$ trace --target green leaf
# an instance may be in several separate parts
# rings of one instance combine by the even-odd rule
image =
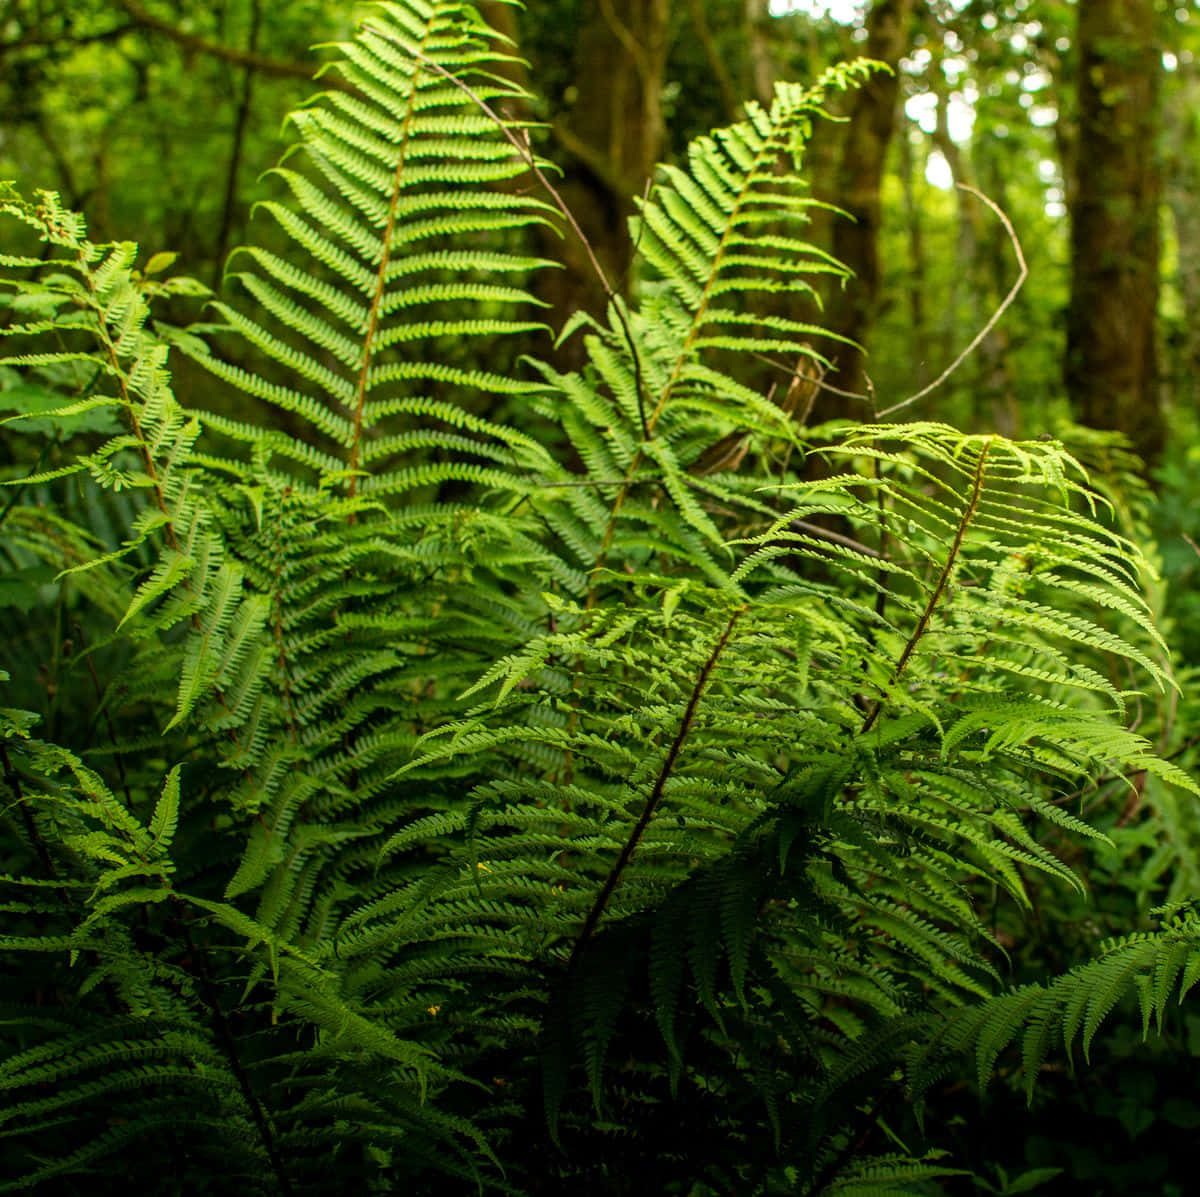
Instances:
[[[172,266],[179,256],[176,252],[158,252],[150,257],[143,268],[144,275],[150,276],[164,272]]]
[[[180,781],[182,765],[176,765],[169,773],[159,798],[156,803],[149,827],[153,847],[165,853],[169,848],[177,826],[180,800]]]

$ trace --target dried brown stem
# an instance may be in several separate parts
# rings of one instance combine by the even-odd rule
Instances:
[[[593,935],[606,907],[644,833],[660,804],[664,791],[692,725],[698,705],[710,676],[724,651],[738,622],[747,611],[747,607],[739,607],[732,614],[697,679],[686,706],[678,729],[641,814],[589,911],[582,930],[573,947],[568,967],[573,968],[582,951]]]

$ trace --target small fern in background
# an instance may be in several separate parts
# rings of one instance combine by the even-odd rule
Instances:
[[[301,143],[277,171],[289,195],[262,205],[289,249],[241,248],[231,260],[236,296],[211,300],[216,322],[182,329],[155,320],[155,303],[205,293],[129,245],[97,246],[54,196],[0,196],[0,212],[31,244],[6,257],[2,403],[40,447],[35,465],[9,478],[0,531],[18,632],[5,652],[3,908],[3,1185],[7,1192],[147,1185],[178,1175],[178,1192],[547,1192],[928,1193],[963,1170],[884,1131],[889,1109],[960,1075],[983,1083],[1014,1043],[1029,1088],[1050,1054],[1087,1052],[1121,999],[1136,995],[1147,1030],[1200,979],[1200,930],[1183,892],[1154,927],[1103,945],[1092,963],[1013,989],[997,909],[1040,910],[1049,887],[1086,887],[1063,847],[1105,839],[1077,810],[1090,788],[1151,784],[1177,812],[1197,787],[1133,728],[1142,690],[1170,692],[1169,656],[1142,588],[1152,571],[1106,499],[1060,444],[967,436],[936,423],[807,429],[804,408],[822,367],[808,322],[746,310],[746,296],[801,296],[839,266],[806,241],[802,148],[827,94],[863,79],[872,64],[843,66],[693,145],[686,163],[665,168],[637,218],[637,304],[613,295],[606,321],[572,318],[588,363],[572,374],[535,361],[521,374],[490,366],[497,344],[544,328],[527,287],[542,263],[519,248],[530,225],[559,219],[524,127],[494,113],[518,93],[495,72],[503,52],[469,4],[409,0],[376,6],[334,66],[344,82],[292,116]],[[212,412],[183,410],[169,384],[177,354],[199,363],[222,389]],[[751,386],[764,356],[780,368],[769,394]],[[40,680],[28,671],[29,645],[51,654]],[[490,419],[501,397],[518,421]]]

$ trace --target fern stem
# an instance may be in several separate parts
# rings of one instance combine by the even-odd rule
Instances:
[[[221,1003],[219,991],[208,968],[204,952],[196,943],[185,915],[181,915],[178,924],[194,965],[194,974],[200,985],[201,993],[213,1019],[225,1056],[236,1079],[277,1182],[282,1197],[290,1197],[293,1191],[285,1170],[269,1120],[253,1088],[240,1056],[232,1027]]]
[[[678,729],[642,812],[590,909],[582,929],[573,947],[567,970],[574,968],[580,954],[593,935],[610,899],[643,835],[660,804],[666,786],[689,732],[705,687],[711,674],[723,653],[738,622],[749,608],[743,605],[733,612],[716,644],[702,668],[687,703]]]
[[[725,223],[720,242],[715,252],[700,300],[686,337],[673,365],[670,375],[660,391],[654,407],[648,418],[642,411],[643,441],[649,441],[677,383],[685,363],[691,355],[694,343],[703,326],[711,299],[711,292],[722,267],[729,240],[746,199],[754,184],[759,166],[770,151],[779,153],[779,146],[768,140],[745,175],[746,180]],[[613,541],[617,521],[630,488],[645,459],[643,448],[639,446],[633,457],[610,514],[598,555],[589,576],[589,589],[585,606],[590,610],[596,598],[590,580],[603,566]]]
[[[363,341],[362,358],[354,400],[353,430],[349,468],[350,477],[348,492],[352,498],[356,493],[358,481],[357,473],[360,457],[365,405],[374,343],[377,334],[382,303],[386,293],[387,277],[392,255],[392,245],[401,195],[421,73],[419,68],[414,71],[410,85],[388,211],[382,235],[382,246],[374,293],[371,299]],[[436,13],[426,21],[420,45],[422,51],[433,31]],[[348,518],[351,523],[356,521],[352,512]]]
[[[25,803],[19,776],[12,764],[5,745],[0,742],[0,763],[5,781],[11,790],[21,813],[22,822],[28,837],[37,855],[47,879],[54,881],[58,880],[58,874],[45,841],[33,818],[29,806]]]
[[[743,184],[725,221],[720,240],[713,257],[698,304],[687,335],[672,367],[671,373],[661,390],[648,422],[649,432],[646,439],[651,435],[678,381],[684,366],[691,355],[693,346],[703,327],[712,299],[712,289],[718,280],[731,237],[737,225],[747,200],[759,181],[759,167],[773,155],[776,161],[783,150],[783,140],[777,129],[773,136],[767,137],[749,169],[745,170]]]
[[[892,673],[891,685],[895,684],[903,673],[919,643],[927,631],[933,615],[944,593],[958,559],[966,533],[978,509],[984,484],[987,460],[992,442],[990,438],[986,438],[981,448],[974,476],[971,494],[957,528],[955,536],[941,572],[915,628],[904,648]],[[884,701],[882,697],[877,699],[864,721],[860,734],[866,734],[874,725],[881,713]]]
[[[109,335],[106,325],[106,312],[98,296],[94,273],[89,267],[85,253],[81,252],[80,256],[85,283],[92,298],[97,320],[97,334],[117,383],[133,435],[137,441],[154,494],[156,505],[165,518],[163,526],[164,536],[170,549],[179,552],[179,542],[150,445],[141,427],[135,402],[130,392],[128,376],[121,365],[116,344]]]

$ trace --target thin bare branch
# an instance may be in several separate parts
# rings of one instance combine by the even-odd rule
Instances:
[[[1008,216],[992,199],[970,185],[959,183],[957,188],[973,195],[989,207],[1001,222],[1011,242],[1019,267],[1019,276],[993,314],[972,340],[947,368],[932,381],[916,393],[878,413],[878,418],[883,419],[925,398],[949,378],[972,354],[995,327],[1006,311],[1012,305],[1027,279],[1029,271],[1019,239]]]
[[[840,544],[866,556],[878,559],[885,559],[885,554],[852,538],[837,532],[803,520],[792,520],[790,526],[806,533]]]
[[[974,195],[987,205],[1001,221],[1010,239],[1019,267],[1019,276],[1008,293],[992,315],[968,345],[940,375],[916,393],[878,413],[877,418],[882,419],[926,397],[949,378],[970,356],[993,329],[1013,302],[1026,281],[1029,271],[1018,237],[1008,217],[994,201],[970,185],[958,184],[960,189]],[[803,376],[820,389],[843,398],[873,404],[875,397],[872,393],[853,392],[836,387],[821,379]],[[792,374],[792,368],[766,355],[754,353],[755,358],[785,373]]]
[[[68,52],[85,45],[115,41],[136,30],[139,25],[135,22],[130,22],[89,34],[76,33],[32,34],[22,36],[11,42],[0,43],[0,56],[36,48],[63,48]]]
[[[842,389],[825,382],[823,374],[818,376],[800,373],[794,368],[767,355],[757,352],[751,352],[749,356],[792,378],[811,383],[815,388],[844,398],[867,402],[871,402],[872,396]]]

